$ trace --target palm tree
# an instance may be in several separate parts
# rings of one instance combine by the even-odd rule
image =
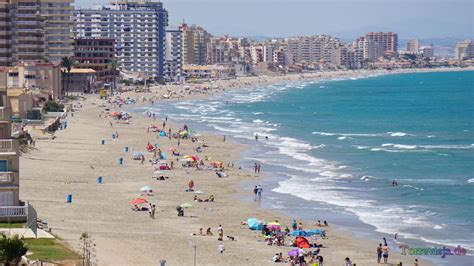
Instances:
[[[114,60],[111,60],[108,66],[109,71],[112,72],[113,78],[113,87],[111,87],[111,94],[113,94],[113,92],[116,88],[116,79],[118,72],[117,74],[120,65],[118,61],[116,59],[112,59]]]
[[[61,67],[65,69],[67,74],[66,78],[66,96],[69,90],[70,78],[70,74],[71,70],[76,64],[76,62],[73,57],[63,57],[61,60]]]
[[[5,265],[17,265],[20,260],[22,256],[26,254],[28,250],[28,248],[25,244],[24,240],[17,235],[11,237],[7,237],[3,232],[0,236],[0,261]]]

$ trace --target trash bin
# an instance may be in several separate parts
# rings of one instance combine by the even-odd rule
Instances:
[[[126,146],[124,149],[124,152],[128,152],[129,150],[128,146],[127,148]]]
[[[72,194],[68,194],[67,197],[67,203],[72,203]]]
[[[98,176],[97,182],[100,184],[104,183],[103,182],[103,177],[102,176]]]
[[[101,144],[104,145],[105,145],[105,140],[101,140]]]

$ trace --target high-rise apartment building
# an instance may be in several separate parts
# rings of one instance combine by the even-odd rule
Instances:
[[[78,9],[73,11],[73,19],[74,23],[73,32],[75,37],[88,38],[113,38],[115,41],[115,56],[119,62],[122,70],[135,73],[157,80],[163,79],[164,75],[165,51],[165,43],[166,35],[165,28],[168,24],[168,12],[163,8],[163,4],[160,2],[138,0],[136,1],[112,1],[110,6],[104,6],[94,9]]]
[[[0,0],[0,66],[9,66],[12,60],[11,57],[12,50],[11,37],[11,27],[10,20],[11,22],[10,13],[10,5],[8,0]]]
[[[96,81],[102,84],[109,83],[113,82],[113,76],[116,74],[109,70],[109,66],[115,56],[114,39],[100,38],[79,38],[74,40],[74,60],[78,63],[77,68],[88,69],[92,69],[96,71]]]
[[[41,16],[44,21],[44,30],[45,54],[49,61],[54,62],[60,62],[63,57],[72,57],[74,54],[73,37],[71,31],[72,25],[71,14],[72,4],[73,0],[37,0],[40,4],[40,10]],[[23,0],[12,0],[15,1],[25,1]]]
[[[470,40],[466,40],[456,44],[455,51],[455,58],[460,61],[465,60],[474,59],[474,43]]]
[[[288,53],[291,58],[293,63],[299,63],[318,64],[326,61],[331,61],[330,56],[326,55],[324,51],[326,47],[331,49],[339,44],[339,39],[330,36],[324,35],[316,35],[318,36],[313,36],[290,38],[288,40]]]
[[[164,77],[166,81],[178,81],[182,75],[182,34],[180,30],[167,30],[166,33],[165,57],[164,72]]]
[[[408,40],[406,44],[406,51],[412,53],[418,53],[419,51],[419,40],[417,39],[410,39],[412,40]]]
[[[183,23],[178,27],[182,33],[182,57],[183,65],[189,64],[192,65],[207,65],[207,50],[208,44],[212,37],[208,32],[201,27],[194,25],[188,25]]]
[[[368,39],[376,42],[383,47],[384,54],[387,55],[392,56],[397,54],[398,50],[398,34],[391,32],[369,32],[371,33],[367,33],[365,37]]]
[[[12,45],[12,61],[17,62],[38,61],[47,59],[47,55],[45,52],[45,20],[41,13],[41,2],[37,0],[11,0],[11,21]]]
[[[421,54],[424,58],[430,58],[434,57],[434,49],[432,45],[426,45],[428,46],[423,46],[419,48],[419,50]]]
[[[356,40],[356,44],[359,49],[362,49],[363,53],[363,58],[367,60],[375,60],[384,55],[384,48],[377,42],[373,40],[369,39],[365,37],[361,37]]]

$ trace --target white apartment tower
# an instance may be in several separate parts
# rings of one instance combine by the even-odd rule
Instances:
[[[161,80],[164,76],[165,50],[165,43],[166,35],[165,28],[168,24],[168,14],[161,2],[137,0],[135,1],[111,1],[111,5],[107,6],[102,6],[92,9],[78,9],[73,11],[73,17],[74,23],[73,32],[75,37],[88,38],[111,38],[115,39],[115,56],[120,64],[120,68],[125,71],[139,74],[139,75],[156,80]]]
[[[182,73],[182,34],[180,30],[166,30],[165,54],[164,75],[165,81],[179,81]]]

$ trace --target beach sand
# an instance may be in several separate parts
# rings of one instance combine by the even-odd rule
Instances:
[[[252,174],[250,169],[227,168],[228,178],[218,178],[213,171],[200,171],[193,169],[184,169],[175,161],[175,169],[168,172],[169,179],[162,181],[151,179],[155,167],[131,159],[133,151],[145,152],[146,162],[153,156],[144,149],[147,142],[158,143],[169,159],[173,157],[168,148],[177,146],[177,141],[162,137],[155,133],[147,133],[146,128],[151,124],[161,125],[165,114],[161,114],[156,121],[136,113],[130,124],[120,124],[115,122],[110,126],[111,117],[98,117],[105,106],[114,108],[94,94],[81,101],[82,108],[72,117],[67,118],[69,128],[57,132],[54,139],[30,128],[36,141],[36,148],[21,157],[21,200],[27,200],[36,208],[39,218],[47,221],[53,233],[59,236],[75,249],[81,251],[80,237],[83,232],[90,233],[96,245],[93,254],[97,265],[158,265],[160,260],[166,260],[168,265],[193,265],[194,257],[193,245],[196,246],[196,265],[270,265],[272,256],[280,252],[286,253],[293,248],[266,245],[258,232],[249,230],[241,222],[252,216],[270,222],[276,220],[285,225],[290,225],[291,218],[281,213],[260,208],[258,203],[252,201],[244,202],[237,199],[244,197],[254,198],[252,191],[242,191],[237,183],[246,180],[255,180],[255,185],[262,176]],[[378,242],[354,237],[350,232],[331,226],[326,228],[328,239],[317,238],[317,242],[325,246],[320,251],[327,265],[343,265],[347,256],[358,265],[377,265],[375,252]],[[238,160],[240,153],[245,147],[228,142],[223,143],[222,136],[202,135],[197,138],[209,145],[200,156],[208,155],[214,161],[232,162]],[[147,185],[154,188],[153,195],[146,198],[156,206],[156,219],[151,219],[147,212],[136,212],[131,210],[130,200],[140,196],[140,188]],[[195,189],[206,192],[198,197],[205,198],[212,194],[216,197],[215,203],[193,202],[194,193],[184,192],[190,179],[195,182]],[[217,227],[220,223],[224,229],[224,236],[233,236],[237,241],[231,241],[224,237],[225,254],[218,253]],[[391,251],[389,262],[393,263],[403,261],[403,265],[413,265],[414,256],[401,256]],[[189,140],[181,140],[180,150],[183,154],[194,155],[193,149],[197,146]],[[195,207],[185,210],[185,217],[177,217],[176,206],[186,202],[192,203]],[[139,94],[132,92],[125,94],[137,99],[159,94],[158,89],[148,93]],[[199,229],[212,227],[214,236],[193,236]],[[317,229],[313,221],[303,221],[304,229]],[[67,194],[73,194],[73,203],[66,203]],[[112,140],[112,134],[119,131],[119,139]],[[173,131],[177,131],[177,126],[168,122],[167,127],[172,126]],[[103,184],[98,184],[97,177],[103,175]],[[116,163],[120,157],[124,158],[123,166]],[[218,86],[224,86],[232,81],[227,81]],[[131,149],[128,153],[124,151],[125,146]],[[201,95],[188,95],[187,97],[201,97]],[[431,265],[425,261],[419,265]],[[105,145],[101,145],[101,140],[105,140]]]

